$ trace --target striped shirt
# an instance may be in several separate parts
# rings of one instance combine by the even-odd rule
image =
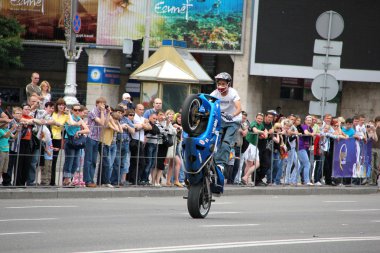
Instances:
[[[98,124],[95,120],[96,118],[100,118],[101,116],[101,111],[96,107],[90,111],[88,115],[88,122],[87,122],[90,132],[88,135],[88,137],[96,141],[100,141],[100,139],[102,131],[102,126]],[[104,117],[106,117],[106,112],[104,112]]]

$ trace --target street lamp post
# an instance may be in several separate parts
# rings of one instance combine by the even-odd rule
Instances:
[[[147,0],[147,4],[145,22],[145,27],[144,50],[144,54],[143,61],[145,62],[149,57],[149,49],[150,37],[151,19],[151,0]]]
[[[73,18],[77,13],[77,8],[78,0],[65,0],[64,3],[65,32],[66,44],[63,48],[64,53],[67,60],[67,66],[66,79],[64,93],[64,99],[67,105],[72,105],[78,102],[76,95],[76,86],[77,88],[76,79],[76,62],[79,58],[82,51],[82,47],[81,45],[77,51],[76,44],[76,35],[73,30]]]

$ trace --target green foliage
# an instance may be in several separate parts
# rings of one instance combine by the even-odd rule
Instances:
[[[20,36],[24,31],[23,27],[20,25],[16,19],[10,18],[0,15],[0,28],[1,26],[0,33],[0,67],[22,67],[21,57],[20,59],[20,53],[23,49],[22,44],[22,40]]]
[[[222,13],[217,15],[213,14],[195,14],[195,18],[187,21],[180,19],[170,19],[165,21],[167,22],[158,23],[157,26],[162,33],[153,34],[153,37],[157,36],[161,38],[177,39],[186,41],[189,48],[209,49],[216,50],[226,49],[227,50],[239,50],[241,46],[241,38],[242,16],[239,14],[230,13],[226,14]]]

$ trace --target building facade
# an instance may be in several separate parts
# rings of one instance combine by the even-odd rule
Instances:
[[[359,1],[355,0],[344,1],[274,0],[204,1],[188,0],[168,1],[152,1],[151,12],[151,28],[150,43],[151,53],[159,46],[162,39],[177,39],[186,41],[189,50],[211,77],[220,72],[225,71],[233,74],[233,85],[241,96],[243,109],[253,118],[256,113],[281,107],[283,114],[295,113],[303,116],[309,113],[309,102],[314,99],[310,87],[313,80],[321,71],[312,70],[313,46],[314,40],[319,38],[315,28],[315,22],[319,14],[331,9],[341,14],[345,23],[344,32],[336,39],[343,41],[343,51],[341,57],[341,69],[331,73],[339,81],[339,92],[332,102],[337,103],[337,115],[348,117],[358,114],[364,114],[370,119],[380,114],[379,98],[380,94],[379,82],[380,54],[375,45],[377,37],[378,16],[372,10],[380,4],[372,0]],[[122,92],[130,92],[136,101],[142,102],[150,101],[151,97],[145,98],[139,86],[129,80],[129,72],[125,66],[126,58],[122,51],[124,38],[137,39],[145,36],[146,20],[145,1],[131,1],[126,5],[111,5],[115,1],[79,0],[78,11],[82,20],[82,28],[76,41],[85,48],[77,63],[77,96],[79,101],[91,107],[98,96],[105,96],[111,105],[115,105],[120,101]],[[15,6],[10,3],[15,1],[0,0],[0,13],[13,16],[26,25],[25,49],[22,53],[23,69],[0,70],[0,93],[4,104],[14,105],[22,103],[26,99],[24,90],[32,72],[39,72],[42,80],[51,82],[53,99],[64,96],[66,69],[66,61],[63,50],[65,27],[68,21],[63,17],[66,1],[41,1],[46,6]],[[356,21],[361,18],[350,14],[359,6],[365,10],[363,15],[371,15],[370,24],[361,24],[367,28],[362,30]],[[203,85],[202,92],[211,92],[215,87],[211,85]],[[361,36],[364,40],[354,41],[356,36]],[[97,73],[108,75],[99,79]]]

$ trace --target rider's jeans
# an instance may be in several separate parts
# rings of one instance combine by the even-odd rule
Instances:
[[[236,135],[235,134],[238,129],[239,129],[240,125],[239,123],[235,122],[224,122],[222,119],[221,126],[221,131],[220,135],[225,137],[222,140],[214,159],[216,164],[226,166],[228,163],[228,161],[230,154],[231,147],[234,146],[235,142]]]

